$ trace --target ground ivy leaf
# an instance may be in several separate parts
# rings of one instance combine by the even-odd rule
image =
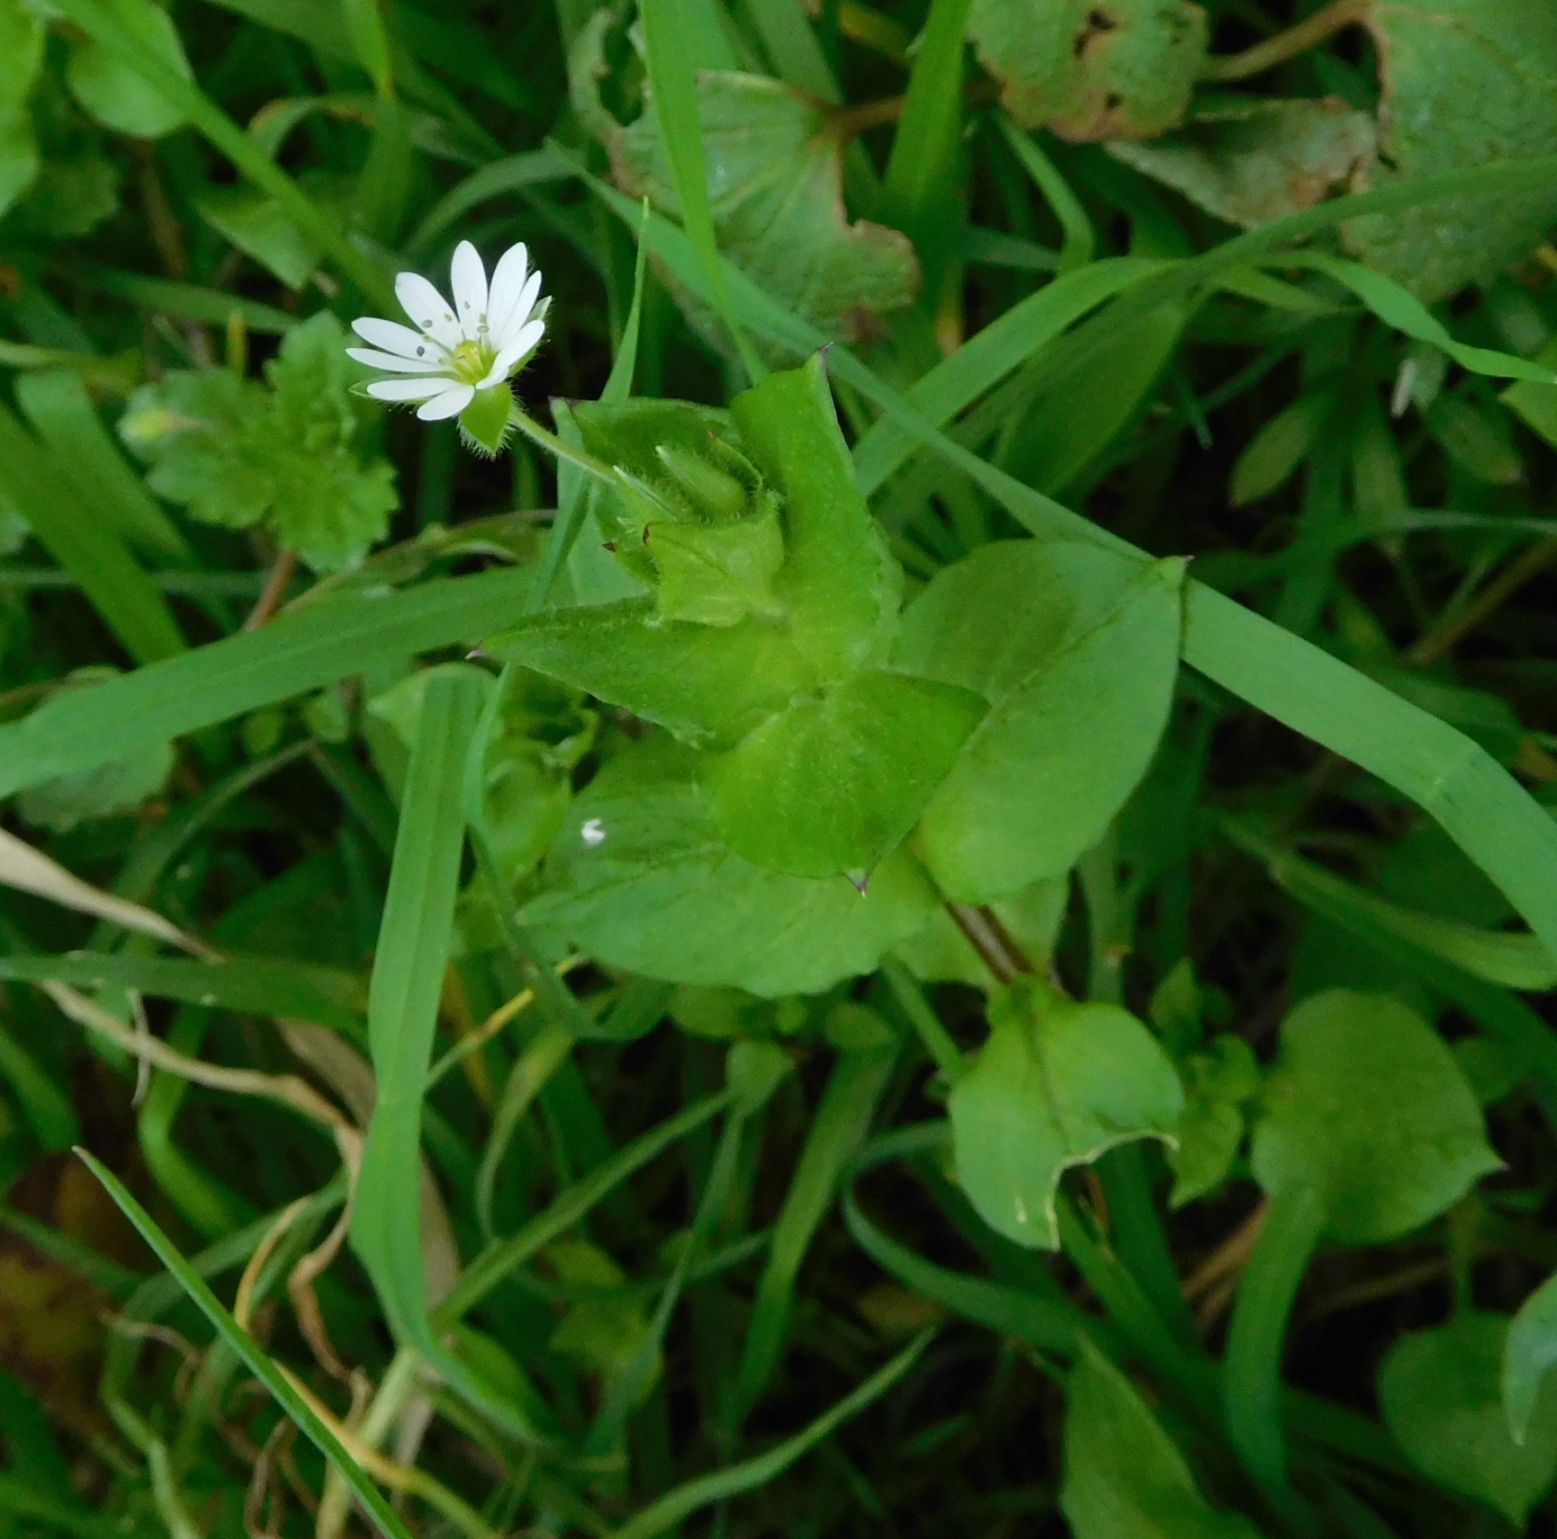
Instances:
[[[1221,103],[1201,110],[1174,132],[1149,142],[1115,140],[1109,151],[1117,158],[1173,188],[1205,210],[1233,224],[1250,228],[1293,214],[1321,202],[1349,182],[1373,156],[1377,143],[1374,120],[1335,97],[1313,100],[1251,100]]]
[[[1442,1485],[1495,1507],[1521,1530],[1531,1510],[1557,1478],[1557,1381],[1548,1380],[1533,1401],[1526,1440],[1518,1444],[1511,1433],[1500,1394],[1500,1378],[1509,1326],[1507,1316],[1468,1311],[1442,1327],[1410,1334],[1398,1341],[1385,1359],[1379,1376],[1379,1395],[1384,1422],[1412,1463]]]
[[[764,997],[816,992],[873,969],[892,946],[921,928],[938,899],[913,863],[898,855],[882,862],[863,896],[845,878],[809,879],[765,870],[735,855],[716,834],[698,784],[696,756],[665,738],[652,738],[615,758],[575,801],[545,865],[543,890],[522,911],[523,922],[579,946],[602,963],[671,982],[739,988]]]
[[[1557,11],[1545,0],[1376,0],[1367,17],[1381,54],[1384,82],[1382,152],[1388,163],[1375,180],[1414,177],[1557,153]],[[1545,191],[1445,200],[1354,221],[1346,228],[1347,239],[1363,258],[1430,300],[1446,296],[1468,283],[1489,279],[1539,246],[1557,219],[1557,187]]]
[[[1527,1298],[1510,1322],[1502,1362],[1501,1393],[1510,1429],[1516,1443],[1526,1443],[1544,1391],[1549,1394],[1554,1383],[1552,1371],[1557,1365],[1557,1276],[1552,1277]]]
[[[1167,716],[1177,672],[1181,619],[1182,562],[1147,563],[1077,542],[995,542],[939,574],[905,611],[895,661],[902,670],[975,689],[991,701],[991,710],[928,807],[918,837],[925,858],[947,894],[961,901],[984,902],[1065,870],[1097,840],[1147,768]]]
[[[1208,55],[1208,27],[1204,10],[1186,0],[1048,0],[1040,6],[1029,0],[974,0],[967,32],[987,70],[1001,83],[1003,104],[1017,121],[1028,127],[1046,126],[1064,137],[1085,141],[1152,137],[1181,121]]]
[[[1246,1518],[1212,1508],[1201,1493],[1184,1458],[1131,1381],[1084,1335],[1077,1363],[1067,1382],[1064,1427],[1064,1473],[1059,1503],[1076,1539],[1258,1539],[1258,1531]]]
[[[1266,1191],[1274,1195],[1294,1186],[1315,1186],[1326,1203],[1328,1233],[1340,1242],[1360,1244],[1391,1241],[1439,1216],[1500,1161],[1487,1142],[1482,1113],[1449,1048],[1419,1015],[1389,995],[1332,990],[1303,1001],[1283,1023],[1279,1059],[1265,1086],[1252,1148],[1253,1172]]]
[[[820,877],[869,872],[905,837],[987,708],[982,697],[956,686],[880,671],[866,671],[818,694],[799,699],[758,727],[734,748],[704,762],[703,777],[716,827],[733,850],[757,864],[798,875]]]
[[[990,1002],[990,1036],[974,1064],[952,1087],[949,1104],[957,1178],[979,1215],[1002,1235],[1027,1247],[1054,1249],[1058,1243],[1055,1203],[1059,1180],[1067,1168],[1088,1163],[1118,1144],[1148,1137],[1173,1140],[1183,1109],[1183,1091],[1173,1064],[1150,1031],[1127,1011],[1108,1004],[1072,1002],[1036,977],[1027,977]]]
[[[853,340],[874,330],[878,316],[909,304],[918,289],[919,268],[911,243],[902,232],[875,223],[848,220],[842,193],[841,155],[845,141],[833,130],[827,106],[773,79],[739,73],[703,69],[697,79],[697,98],[712,213],[720,250],[785,307],[828,336]],[[571,63],[572,94],[584,121],[609,149],[614,180],[626,193],[648,196],[655,208],[679,218],[679,202],[652,103],[625,126],[601,106],[597,83],[608,74],[604,44],[613,19],[603,11],[582,36]],[[718,335],[702,305],[680,290],[677,297],[709,335]]]

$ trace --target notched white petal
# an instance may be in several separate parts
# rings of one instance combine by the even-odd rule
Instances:
[[[393,373],[412,374],[447,373],[447,365],[441,360],[409,358],[401,355],[368,348],[346,348],[347,355],[358,362],[370,367]]]
[[[372,381],[365,387],[368,394],[377,399],[402,402],[428,400],[447,391],[450,387],[446,379],[439,377],[430,379],[409,379]]]
[[[484,265],[474,245],[468,241],[461,241],[456,248],[451,265],[451,287],[455,304],[455,311],[462,334],[470,340],[479,340],[487,323],[488,303],[488,287]]]
[[[524,358],[538,345],[544,334],[544,326],[538,322],[531,322],[520,328],[514,339],[498,354],[482,385],[487,386],[507,379]]]
[[[526,244],[521,242],[509,247],[500,258],[492,274],[488,304],[489,327],[494,338],[500,337],[504,328],[511,320],[528,272],[528,254]]]
[[[463,337],[451,305],[428,280],[415,273],[405,272],[396,277],[396,296],[416,328],[426,332],[437,342],[447,348],[453,348]]]
[[[384,351],[408,358],[431,361],[443,356],[443,349],[424,334],[393,321],[372,317],[364,317],[353,321],[352,325],[357,334],[371,345]]]
[[[458,415],[474,398],[475,390],[470,384],[458,384],[446,389],[417,409],[417,417],[427,422],[441,420]]]

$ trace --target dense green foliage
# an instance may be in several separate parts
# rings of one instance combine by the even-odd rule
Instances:
[[[0,0],[0,1529],[21,1539],[1060,1535],[1083,1539],[1507,1539],[1557,1513],[1557,1045],[1538,999],[1557,983],[1557,636],[1549,575],[1557,539],[1557,11],[1544,0],[554,0]]]

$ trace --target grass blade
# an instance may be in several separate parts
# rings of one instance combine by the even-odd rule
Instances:
[[[412,1535],[352,1456],[294,1386],[289,1376],[235,1320],[211,1289],[123,1184],[90,1153],[80,1148],[76,1152],[108,1192],[121,1211],[221,1337],[270,1392],[284,1412],[342,1476],[386,1539],[413,1539]],[[94,1536],[103,1530],[91,1529]]]

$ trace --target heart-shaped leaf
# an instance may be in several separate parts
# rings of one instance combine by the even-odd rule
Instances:
[[[1283,1023],[1278,1063],[1267,1081],[1252,1150],[1253,1173],[1273,1196],[1300,1185],[1318,1189],[1325,1204],[1327,1233],[1341,1242],[1361,1244],[1392,1240],[1442,1214],[1482,1176],[1502,1163],[1487,1143],[1481,1110],[1450,1049],[1419,1015],[1389,995],[1334,990],[1306,999]]]
[[[903,670],[979,691],[992,707],[924,814],[918,836],[925,858],[945,891],[959,901],[984,902],[1065,870],[1097,841],[1147,768],[1167,716],[1177,672],[1181,614],[1182,562],[1143,562],[1080,543],[995,542],[936,576],[905,613],[895,660]]]
[[[1071,1002],[1038,978],[1028,976],[989,1004],[991,1035],[974,1064],[955,1084],[948,1100],[958,1181],[982,1218],[998,1232],[1026,1247],[1053,1249],[1059,1244],[1054,1197],[1065,1169],[1089,1163],[1118,1144],[1149,1137],[1173,1140],[1183,1109],[1183,1093],[1176,1070],[1159,1043],[1139,1020],[1115,1005]]]

